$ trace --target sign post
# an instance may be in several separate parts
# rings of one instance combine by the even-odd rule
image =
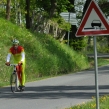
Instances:
[[[68,40],[67,44],[69,45],[69,41],[70,31],[68,31]],[[70,14],[69,12],[68,21],[69,23],[70,21]]]
[[[109,25],[104,15],[97,4],[94,0],[92,0],[82,20],[80,26],[77,31],[76,34],[77,37],[82,36],[88,35],[89,36],[93,36],[94,53],[95,69],[95,78],[96,94],[96,109],[100,109],[99,104],[99,92],[98,77],[98,72],[97,57],[97,53],[96,40],[96,36],[101,35],[109,35]]]
[[[97,57],[97,53],[96,40],[96,36],[93,36],[93,40],[94,48],[94,54],[95,68],[95,79],[96,93],[96,109],[99,109],[99,91],[98,78],[98,68]]]
[[[77,25],[76,14],[75,13],[67,12],[63,12],[59,14],[64,18],[64,20],[72,25]],[[70,31],[68,31],[68,40],[67,44],[69,45],[69,39]]]

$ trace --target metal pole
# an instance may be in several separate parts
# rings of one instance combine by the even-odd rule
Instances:
[[[93,36],[94,48],[94,53],[95,67],[95,79],[96,93],[96,109],[100,109],[99,104],[99,92],[98,79],[98,71],[97,58],[97,53],[96,40],[96,36]]]
[[[70,31],[68,31],[68,43],[67,43],[69,46],[69,39]],[[70,24],[70,13],[69,11],[68,21]]]

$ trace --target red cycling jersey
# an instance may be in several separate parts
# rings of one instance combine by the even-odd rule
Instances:
[[[12,55],[18,54],[24,51],[24,48],[22,46],[18,46],[18,48],[16,49],[13,47],[10,48],[10,53],[14,54]]]
[[[12,46],[9,50],[9,54],[11,54],[12,54],[14,58],[14,62],[17,63],[21,62],[19,61],[24,61],[25,60],[24,57],[24,48],[22,46],[18,46],[16,49],[13,47]],[[7,60],[10,60],[10,55],[9,55],[9,59]]]

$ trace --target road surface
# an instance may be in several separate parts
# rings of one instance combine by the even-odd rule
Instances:
[[[64,109],[67,107],[69,107],[75,105],[80,104],[87,101],[92,100],[92,96],[94,96],[96,95],[95,86],[95,74],[93,69],[91,70],[83,71],[75,73],[76,74],[71,74],[55,77],[37,81],[33,82],[26,83],[26,90],[23,92],[12,93],[10,90],[10,87],[0,88],[0,109]],[[98,77],[99,91],[99,95],[101,96],[105,94],[109,94],[109,64],[108,66],[100,67],[98,71]]]

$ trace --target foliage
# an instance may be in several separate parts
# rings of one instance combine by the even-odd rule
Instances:
[[[50,14],[50,10],[51,11],[53,7],[51,6],[53,5],[52,2],[57,6],[54,8],[56,8],[56,12],[58,12],[54,14],[56,14],[56,16],[60,14],[62,12],[68,11],[67,10],[68,8],[72,8],[73,6],[74,5],[70,4],[69,0],[54,0],[51,2],[50,0],[43,1],[43,2],[40,0],[36,0],[36,5],[40,10],[44,10],[45,11],[49,14]]]
[[[70,31],[71,25],[68,23],[64,21],[66,20],[64,20],[60,17],[58,18],[51,19],[53,20],[53,21],[58,23],[59,27],[60,28],[67,31]]]
[[[54,1],[47,0],[42,2],[41,0],[30,0],[29,5],[31,6],[28,6],[28,10],[25,10],[26,4],[26,2],[24,1],[19,0],[17,1],[11,1],[11,14],[10,21],[17,24],[21,26],[26,26],[25,23],[32,25],[30,29],[39,32],[41,30],[45,30],[47,28],[44,26],[48,24],[46,23],[50,20],[53,20],[50,18],[56,19],[54,18],[58,19],[56,26],[54,24],[52,28],[56,28],[57,24],[60,28],[61,26],[61,31],[62,29],[68,31],[69,29],[69,24],[68,24],[63,20],[61,19],[59,14],[62,12],[67,11],[68,8],[72,8],[73,6],[74,5],[70,4],[69,0],[59,0],[61,1],[53,0]],[[55,15],[54,17],[50,17],[50,12],[51,10],[57,12],[54,12]],[[25,17],[25,16],[28,12],[28,16],[30,20],[29,19],[27,23],[27,21]],[[2,4],[4,8],[6,4],[6,2],[2,1],[1,4]],[[52,9],[54,5],[57,5],[53,8],[57,8],[53,10]],[[7,10],[3,8],[0,9],[4,9],[4,12]],[[52,22],[54,23],[56,22],[53,22],[54,20]],[[52,33],[55,34],[55,33],[56,32]],[[51,12],[52,14],[53,12]],[[40,30],[38,29],[40,28]],[[50,26],[51,28],[51,25]]]
[[[109,36],[98,36],[97,39],[97,48],[98,52],[104,53],[108,53],[109,51]]]
[[[73,8],[74,8],[74,4],[70,3],[72,2],[68,0],[52,0],[47,0],[42,2],[41,0],[30,0],[28,4],[29,5],[27,9],[26,7],[27,7],[26,1],[16,0],[18,1],[11,1],[11,16],[10,18],[11,22],[15,23],[21,26],[26,26],[27,29],[30,29],[39,32],[43,33],[50,34],[53,36],[51,37],[55,37],[61,41],[62,41],[65,36],[67,30],[68,31],[69,31],[71,27],[70,24],[66,23],[61,17],[60,19],[60,13],[63,12],[67,12]],[[74,45],[74,49],[75,48],[75,44],[72,44],[71,46],[73,46]],[[82,1],[81,3],[79,2],[80,5],[82,5]],[[81,40],[80,42],[82,43],[83,41]],[[74,32],[73,30],[72,32]],[[79,44],[79,41],[78,42]]]
[[[61,74],[65,74],[71,72],[73,72],[88,68],[89,66],[87,58],[82,54],[79,53],[79,54],[64,44],[60,43],[53,38],[47,35],[43,34],[36,33],[32,33],[25,29],[21,28],[17,27],[19,26],[14,25],[8,21],[4,20],[0,18],[0,59],[0,69],[1,73],[0,80],[0,86],[4,84],[9,84],[9,79],[10,73],[12,70],[12,68],[8,67],[5,66],[6,55],[7,55],[8,50],[11,46],[11,40],[13,37],[18,39],[19,40],[21,45],[25,48],[26,56],[26,75],[27,81],[31,80],[35,80],[40,77],[57,75]]]
[[[92,97],[93,101],[85,102],[87,103],[83,102],[82,104],[79,104],[75,106],[68,108],[65,109],[96,109],[96,102],[95,97]],[[109,100],[109,96],[107,95],[103,95],[105,96],[101,96],[99,100],[100,102],[100,109],[109,109],[109,104],[108,106]]]
[[[74,6],[77,17],[77,19],[81,20],[83,12],[84,4],[85,4],[85,0],[83,0],[79,1],[75,0],[75,5]],[[79,21],[78,23],[80,23]]]
[[[77,37],[74,41],[73,39],[71,40],[70,41],[70,45],[73,49],[77,51],[81,51],[85,49],[83,48],[86,48],[87,44],[87,38],[79,38],[79,41],[78,39],[77,41],[78,38]]]
[[[106,16],[109,16],[109,8],[106,8],[109,6],[109,2],[106,1],[108,0],[101,0],[103,1],[99,1],[99,5],[101,9]]]

